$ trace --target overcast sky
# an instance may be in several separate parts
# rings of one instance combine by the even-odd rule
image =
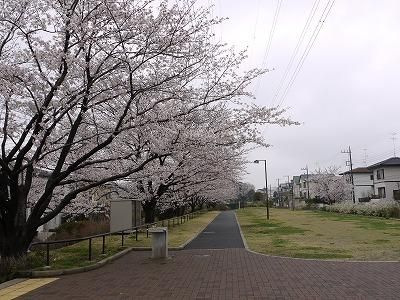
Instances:
[[[301,126],[283,128],[270,126],[262,131],[266,139],[273,146],[266,150],[256,150],[249,156],[249,160],[268,159],[268,184],[276,185],[278,177],[281,181],[302,173],[301,169],[307,165],[310,170],[335,165],[347,170],[345,163],[349,156],[340,152],[351,145],[355,167],[369,165],[393,156],[393,146],[392,133],[397,133],[397,157],[400,152],[400,77],[400,1],[353,0],[349,1],[339,0],[335,1],[299,73],[285,97],[274,97],[314,4],[320,2],[287,77],[282,86],[282,92],[286,87],[327,5],[326,14],[332,1],[324,0],[282,0],[275,28],[268,51],[268,42],[275,13],[279,4],[279,0],[204,0],[204,4],[212,4],[214,16],[230,17],[216,29],[216,39],[225,41],[239,49],[248,48],[249,58],[246,67],[263,67],[272,70],[252,85],[251,89],[257,98],[256,102],[267,106],[281,104],[285,107],[290,107],[289,115],[295,120],[302,122]],[[263,165],[250,164],[248,168],[248,175],[243,179],[259,188],[264,186]]]

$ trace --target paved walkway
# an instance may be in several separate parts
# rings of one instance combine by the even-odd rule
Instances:
[[[149,252],[132,252],[102,268],[85,273],[63,276],[58,280],[25,295],[20,299],[218,299],[399,299],[400,291],[400,263],[362,263],[307,260],[273,257],[256,254],[241,248],[230,248],[228,249],[189,249],[170,253],[171,258],[167,260],[151,260]],[[231,220],[231,213],[223,213],[220,218],[215,220],[214,225],[223,220]],[[210,245],[219,246],[214,239],[210,238]],[[199,242],[204,239],[200,235]],[[203,241],[201,245],[208,244]],[[197,240],[191,246],[196,245]]]
[[[232,211],[224,211],[219,214],[199,235],[199,236],[186,246],[185,249],[216,249],[239,248],[244,248],[244,246],[240,232],[240,230],[236,220],[235,213]]]

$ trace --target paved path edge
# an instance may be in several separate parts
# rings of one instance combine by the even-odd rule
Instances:
[[[241,228],[241,226],[239,222],[239,220],[237,216],[236,211],[234,212],[237,224],[238,225],[240,234],[244,245],[246,250],[252,252],[248,246],[247,242]]]
[[[16,279],[12,279],[4,282],[0,284],[0,290],[1,290],[14,285],[27,280],[27,278],[14,278]]]

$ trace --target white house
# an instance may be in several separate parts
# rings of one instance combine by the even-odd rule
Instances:
[[[353,176],[354,189],[355,201],[358,202],[368,202],[374,194],[374,188],[373,171],[365,167],[359,167],[361,168],[356,168],[352,170]],[[351,171],[347,171],[339,174],[345,176],[347,183],[351,183]]]
[[[400,157],[393,157],[375,164],[368,167],[373,173],[374,194],[379,196],[380,199],[393,200],[400,200]]]

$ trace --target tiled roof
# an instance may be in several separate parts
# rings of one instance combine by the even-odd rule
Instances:
[[[393,157],[388,159],[372,165],[367,168],[372,169],[383,166],[400,166],[400,158],[398,157]]]
[[[355,173],[372,173],[372,172],[369,168],[365,167],[358,167],[360,168],[356,168],[352,170],[353,175]],[[350,174],[351,172],[349,171],[345,171],[347,172],[340,173],[339,175]]]

